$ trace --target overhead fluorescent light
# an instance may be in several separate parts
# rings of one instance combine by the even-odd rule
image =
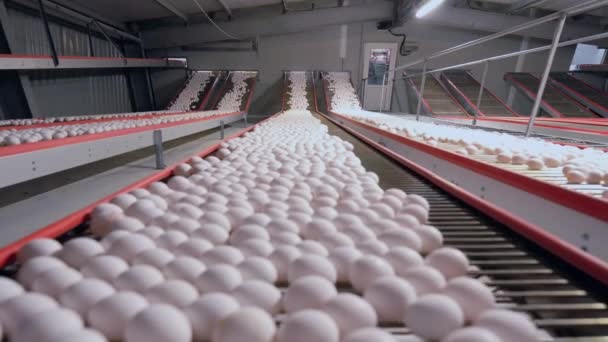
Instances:
[[[416,18],[421,18],[425,16],[434,10],[441,5],[444,1],[445,0],[430,0],[420,7],[416,13]]]

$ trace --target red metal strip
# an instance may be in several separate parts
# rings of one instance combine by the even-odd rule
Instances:
[[[140,132],[149,131],[182,125],[211,120],[229,116],[233,116],[242,114],[242,112],[235,112],[198,119],[187,120],[165,124],[161,124],[143,127],[132,128],[113,131],[66,138],[62,139],[37,142],[18,145],[1,147],[0,150],[0,157],[36,151],[53,148],[95,140],[116,137]]]
[[[600,220],[608,222],[608,202],[545,182],[526,176],[522,175],[479,161],[471,159],[461,155],[398,135],[387,132],[378,128],[346,117],[332,112],[336,116],[355,125],[365,128],[385,137],[447,161],[475,172],[528,192],[556,203],[596,218]]]
[[[477,105],[472,103],[472,101],[446,76],[443,72],[441,75],[445,80],[448,84],[449,88],[458,93],[463,100],[470,106],[472,110],[477,111],[479,116],[481,117],[485,117],[486,115]],[[465,108],[461,106],[465,111],[466,112],[467,112]],[[457,100],[454,96],[451,97]],[[466,113],[470,115],[471,113]],[[449,94],[449,90],[448,88],[448,92]]]
[[[504,77],[505,80],[508,80],[514,84],[518,87],[533,101],[536,99],[536,93],[535,93],[530,89],[522,83],[515,79],[511,74],[507,73]],[[542,100],[543,105],[550,109],[553,112],[559,117],[565,117],[565,115],[560,112],[544,100]]]
[[[500,103],[510,112],[516,117],[521,117],[522,115],[518,113],[514,110],[508,105],[499,97],[487,87],[484,87],[484,93],[488,93]],[[480,86],[482,85],[474,78],[470,72],[471,71],[466,71],[466,75],[474,82]]]
[[[95,207],[102,203],[109,201],[117,195],[128,192],[137,188],[144,187],[154,182],[162,180],[170,176],[175,168],[179,165],[192,159],[189,157],[160,171],[142,179],[77,211],[27,236],[0,249],[0,267],[14,261],[14,256],[21,247],[33,240],[41,238],[55,238],[75,228],[84,222]],[[252,130],[260,124],[274,117],[277,113],[254,125],[244,129],[223,140],[225,141],[230,140],[241,136],[245,133]],[[203,150],[196,155],[203,157],[212,153],[218,149],[221,143],[221,141]]]
[[[582,106],[580,103],[581,101],[577,100],[576,98],[567,93],[570,92],[574,94],[576,94],[586,101],[600,108],[604,111],[608,112],[608,108],[607,108],[600,104],[592,100],[586,96],[573,89],[566,84],[555,79],[551,77],[551,82],[560,86],[566,89],[567,89],[567,91],[563,91],[557,87],[554,87],[558,89],[558,90],[569,98],[576,102],[576,104],[580,107],[587,109],[587,108]],[[593,113],[594,115],[598,115],[597,113]],[[598,91],[593,90],[596,92]]]
[[[603,261],[584,252],[569,243],[564,241],[536,226],[488,202],[453,184],[429,170],[416,163],[411,161],[380,145],[361,134],[329,118],[333,122],[369,144],[420,175],[450,194],[505,225],[509,228],[542,247],[546,250],[596,279],[604,284],[608,284],[608,264]]]

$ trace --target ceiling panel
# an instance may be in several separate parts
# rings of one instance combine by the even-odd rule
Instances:
[[[174,14],[161,5],[155,0],[72,0],[73,2],[85,7],[99,14],[118,21],[136,21],[173,16]],[[223,0],[231,9],[256,7],[265,5],[281,3],[281,0]],[[186,14],[192,14],[199,13],[200,10],[193,0],[163,0],[173,4],[176,9]],[[223,9],[218,0],[197,0],[203,7],[207,11],[215,11]],[[303,1],[301,0],[288,0],[290,2]]]

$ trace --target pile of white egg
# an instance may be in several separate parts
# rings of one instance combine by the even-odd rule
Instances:
[[[256,76],[256,74],[252,72],[246,72],[233,71],[231,74],[231,81],[233,86],[231,90],[227,93],[224,96],[218,105],[218,110],[228,112],[236,112],[241,111],[242,101],[243,103],[243,97],[247,94],[249,86],[246,81],[251,78]]]
[[[307,89],[308,81],[307,72],[289,72],[288,74],[289,86],[288,90],[289,98],[287,102],[288,108],[294,110],[305,110],[309,109],[309,106],[307,94]]]
[[[442,246],[442,233],[428,224],[429,204],[423,197],[396,189],[382,190],[377,174],[367,171],[353,152],[353,145],[327,133],[329,129],[307,111],[288,111],[268,120],[240,138],[224,142],[214,156],[192,158],[189,163],[180,165],[171,179],[116,196],[111,202],[99,205],[91,214],[90,231],[101,240],[78,237],[62,245],[51,239],[34,240],[17,253],[21,263],[16,282],[0,277],[0,324],[12,342],[43,340],[89,342],[121,339],[126,342],[182,342],[197,341],[228,342],[347,342],[396,341],[379,324],[403,324],[422,339],[449,341],[537,341],[540,332],[525,315],[497,308],[492,290],[479,281],[466,276],[470,262],[460,250]],[[336,285],[352,287],[354,292],[341,292]]]
[[[212,73],[208,71],[193,71],[183,90],[178,95],[176,99],[168,106],[168,110],[183,111],[187,111],[196,110],[196,103],[200,100],[199,98],[200,92],[204,90],[212,75]]]
[[[504,133],[484,131],[476,129],[416,121],[396,116],[366,111],[357,106],[356,94],[348,78],[348,74],[342,73],[329,73],[326,77],[330,82],[330,89],[332,93],[332,108],[334,112],[365,123],[376,126],[389,132],[422,141],[432,146],[437,146],[441,144],[449,144],[457,147],[454,151],[459,154],[466,155],[495,155],[498,163],[518,165],[526,165],[529,170],[539,170],[555,168],[561,168],[569,183],[578,184],[584,183],[608,185],[608,153],[599,149],[590,148],[582,149],[572,146],[559,145],[543,139],[522,137]],[[608,198],[608,191],[603,195]]]
[[[150,126],[177,123],[185,121],[202,119],[224,114],[226,112],[218,111],[205,111],[180,114],[176,114],[147,118],[128,120],[116,120],[82,124],[60,125],[56,125],[45,127],[21,129],[0,130],[0,146],[8,146],[39,142],[41,141],[58,140],[71,137],[94,134]]]
[[[99,120],[126,119],[135,119],[148,116],[163,114],[169,114],[180,113],[177,111],[172,111],[165,110],[161,111],[134,112],[126,113],[105,114],[91,115],[69,116],[62,116],[42,118],[22,119],[4,120],[0,121],[0,127],[5,126],[29,126],[42,124],[69,123],[78,121]]]
[[[359,99],[353,86],[350,79],[350,74],[346,72],[331,72],[325,74],[324,78],[328,81],[328,86],[331,97],[331,108],[334,110],[361,110],[361,107]]]

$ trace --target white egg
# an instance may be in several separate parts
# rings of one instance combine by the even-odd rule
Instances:
[[[272,342],[276,332],[276,326],[272,317],[267,313],[259,308],[251,307],[245,307],[234,312],[223,318],[217,326],[213,333],[212,342],[241,342],[245,341],[252,342]]]
[[[190,342],[192,339],[192,329],[189,321],[183,313],[172,306],[164,304],[154,304],[144,309],[132,318],[127,324],[124,341],[129,342],[149,341],[150,342]]]
[[[418,299],[407,308],[405,318],[405,325],[415,334],[425,339],[439,340],[446,336],[451,332],[464,326],[464,316],[460,307],[457,303],[447,296],[435,294],[429,294]],[[441,325],[436,323],[441,321]]]
[[[236,248],[231,246],[223,245],[219,245],[206,252],[202,257],[202,261],[207,264],[225,263],[227,264],[236,265],[243,261],[244,257],[242,253]]]
[[[124,260],[118,257],[109,255],[102,255],[91,258],[81,269],[81,272],[84,277],[98,278],[106,281],[113,284],[114,279],[127,270],[130,266]]]
[[[337,325],[330,316],[323,312],[315,310],[305,310],[288,315],[279,327],[276,338],[277,342],[339,342],[339,331]]]
[[[52,297],[57,298],[65,289],[78,282],[82,279],[81,273],[71,268],[65,267],[60,268],[54,268],[46,271],[38,275],[34,280],[31,287],[33,291],[46,294]]]
[[[119,257],[127,261],[130,261],[134,259],[136,255],[148,249],[155,248],[155,243],[151,239],[144,235],[140,234],[130,234],[116,240],[110,247],[107,252],[110,255],[114,255]]]
[[[192,282],[196,279],[206,270],[206,266],[198,260],[192,257],[186,256],[181,256],[183,257],[178,257],[168,263],[162,268],[162,272],[166,279],[173,279],[184,280],[188,282]]]
[[[62,246],[57,240],[44,238],[42,239],[36,239],[29,242],[20,248],[17,254],[17,261],[20,263],[24,263],[30,259],[35,257],[42,256],[50,256],[56,253],[62,249]]]
[[[161,269],[170,262],[175,259],[174,254],[170,252],[165,249],[159,248],[152,248],[154,249],[149,249],[137,254],[132,261],[133,265],[142,264],[149,265]]]
[[[265,281],[269,283],[274,283],[278,280],[278,275],[277,271],[272,262],[267,259],[260,257],[252,256],[254,257],[249,257],[238,265],[237,268],[240,272],[244,280],[248,280],[253,279]]]
[[[349,269],[349,279],[352,285],[358,292],[363,293],[377,278],[394,275],[394,271],[389,263],[379,257],[372,255],[364,255],[353,262]]]
[[[316,275],[324,278],[335,284],[337,278],[336,270],[331,262],[326,258],[322,256],[314,254],[303,254],[303,255],[290,263],[288,269],[288,281],[291,283],[299,278],[307,276]]]
[[[138,313],[147,307],[148,303],[144,297],[136,293],[127,291],[118,292],[98,302],[92,306],[87,315],[87,321],[90,326],[100,332],[109,340],[119,340],[123,338],[127,322]]]
[[[80,329],[82,330],[68,331],[69,332],[59,334],[45,341],[49,342],[107,342],[107,339],[103,335],[96,331],[91,329]]]
[[[416,266],[405,272],[402,277],[410,283],[416,290],[417,295],[420,296],[431,293],[437,293],[443,290],[446,285],[446,281],[441,272],[432,267],[426,266]]]
[[[288,267],[291,262],[301,256],[302,254],[299,249],[293,246],[278,246],[272,253],[269,257],[269,259],[273,264],[277,272],[277,282],[286,282],[288,273]]]
[[[414,287],[405,280],[394,276],[386,276],[376,280],[365,290],[364,297],[374,308],[378,316],[379,322],[400,322],[405,316],[406,310],[409,305],[416,300],[416,292]]]
[[[340,247],[333,250],[328,257],[330,261],[336,269],[337,273],[337,282],[345,282],[349,281],[349,272],[351,264],[355,261],[362,256],[362,253],[354,247],[344,246],[345,247]]]
[[[171,279],[150,288],[144,294],[147,300],[151,303],[169,304],[179,308],[183,308],[195,301],[198,297],[198,292],[190,283],[180,280]]]
[[[290,313],[307,309],[321,309],[326,302],[337,295],[337,290],[333,283],[324,278],[316,276],[307,276],[298,279],[289,286],[285,292],[283,301],[283,305],[286,312]]]
[[[24,293],[24,288],[20,284],[13,280],[9,278],[3,277],[0,276],[0,304],[8,300],[20,295]]]
[[[448,279],[466,275],[469,267],[469,259],[460,250],[448,247],[444,247],[434,251],[426,257],[426,263],[431,266],[437,269]]]
[[[189,239],[181,243],[174,248],[173,249],[173,253],[180,256],[189,256],[195,258],[201,258],[204,253],[214,247],[212,243],[204,239],[198,238],[189,238]]]
[[[57,254],[57,256],[69,265],[76,268],[79,268],[91,257],[104,253],[105,249],[100,243],[93,239],[82,237],[80,238],[76,238],[66,242],[61,250]]]
[[[211,266],[196,279],[195,284],[198,289],[202,294],[214,292],[230,292],[242,284],[243,279],[239,270],[234,266],[227,264],[215,264]]]
[[[156,268],[146,265],[134,265],[114,279],[114,284],[117,289],[127,291],[143,292],[150,288],[163,282],[164,280],[163,274]]]
[[[191,323],[193,331],[193,341],[207,341],[211,339],[212,332],[219,321],[239,309],[240,305],[233,297],[222,293],[211,293],[202,296],[194,302],[184,309]]]
[[[85,316],[88,311],[93,305],[116,292],[114,288],[106,282],[102,280],[91,278],[85,278],[65,289],[59,297],[59,302],[65,307],[75,311],[82,316]]]
[[[365,254],[372,254],[378,256],[382,256],[388,252],[389,250],[388,246],[383,242],[375,239],[376,238],[369,240],[357,243],[356,246],[358,250]]]
[[[489,330],[498,337],[500,341],[538,341],[540,338],[539,331],[531,320],[525,315],[521,313],[500,309],[492,309],[485,312],[479,316],[473,325]]]
[[[376,326],[378,321],[376,313],[371,305],[360,297],[349,293],[340,293],[325,304],[322,310],[331,316],[337,324],[339,328],[341,336],[345,336],[357,329]]]
[[[440,341],[444,342],[501,342],[501,340],[493,333],[489,330],[480,327],[476,327],[467,327],[456,330],[447,335],[447,336]]]
[[[323,245],[316,241],[312,240],[305,240],[300,243],[297,246],[303,254],[314,254],[326,257],[326,256],[330,255],[328,251]]]
[[[422,206],[418,204],[409,204],[405,206],[404,206],[400,212],[401,214],[405,214],[414,216],[418,221],[421,224],[426,224],[428,221],[428,209],[427,209]]]
[[[0,307],[0,322],[4,329],[7,335],[11,335],[15,333],[19,324],[30,319],[34,315],[57,308],[58,308],[58,303],[52,298],[43,294],[28,292],[12,298],[2,303]]]
[[[271,314],[275,314],[279,312],[281,308],[281,292],[273,285],[263,281],[257,280],[249,280],[244,282],[232,291],[232,295],[243,307],[252,306],[260,308]]]
[[[21,322],[11,336],[11,341],[24,342],[48,340],[69,332],[83,329],[83,322],[80,316],[75,312],[71,310],[60,308],[55,308],[37,314],[32,316],[26,321]]]
[[[229,236],[228,232],[221,226],[216,224],[206,224],[199,229],[193,232],[192,237],[205,239],[216,245],[223,244],[228,240]]]
[[[100,242],[101,244],[106,250],[118,239],[128,235],[132,233],[131,232],[123,230],[117,230],[111,232],[104,236]]]
[[[170,229],[165,232],[165,234],[160,235],[155,241],[156,246],[159,247],[164,248],[170,251],[174,249],[180,244],[188,240],[189,239],[188,235],[183,232],[174,229]]]
[[[469,321],[474,321],[484,312],[495,307],[495,298],[490,288],[479,281],[468,277],[458,277],[449,280],[443,292],[443,293],[453,299],[461,306],[466,320]]]
[[[375,328],[366,328],[358,329],[345,336],[342,342],[367,342],[371,341],[378,342],[395,342],[397,341],[395,337],[383,330],[373,327]]]
[[[437,249],[443,247],[443,236],[441,232],[436,228],[431,226],[426,225],[422,225],[418,228],[415,228],[414,231],[419,237],[422,243],[421,247],[420,252],[424,254],[428,254]]]
[[[395,229],[387,230],[378,235],[378,239],[386,244],[389,248],[394,247],[407,247],[416,251],[421,251],[422,247],[422,241],[416,232],[413,230],[399,228]]]
[[[393,268],[393,269],[397,275],[402,276],[409,270],[417,266],[423,265],[424,261],[420,254],[413,250],[409,248],[405,247],[394,247],[387,252],[383,257]]]

